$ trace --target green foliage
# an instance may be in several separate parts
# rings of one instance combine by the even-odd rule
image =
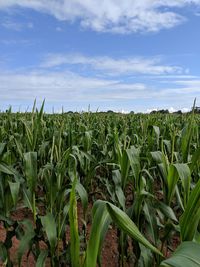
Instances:
[[[174,254],[170,258],[166,260],[161,263],[160,267],[196,267],[200,266],[200,254],[199,252],[200,248],[200,244],[199,244],[192,242],[183,242],[177,249]]]
[[[34,264],[38,267],[43,267],[48,260],[52,266],[94,267],[101,264],[101,253],[107,231],[113,231],[118,243],[119,261],[119,267],[126,266],[128,260],[132,259],[132,266],[142,267],[159,266],[199,266],[197,250],[199,249],[200,223],[200,116],[193,111],[191,114],[177,114],[159,113],[146,115],[142,114],[121,114],[112,112],[104,113],[80,113],[44,114],[44,101],[38,110],[36,100],[31,113],[12,113],[11,109],[6,113],[0,113],[0,222],[6,234],[6,238],[0,244],[0,259],[6,266],[10,267],[14,264],[10,256],[10,250],[14,236],[20,241],[17,253],[19,267],[22,261],[22,256],[32,254],[34,258]],[[163,261],[163,257],[176,250],[176,246],[173,242],[174,238],[182,243],[172,257]],[[26,214],[30,220],[25,220]]]

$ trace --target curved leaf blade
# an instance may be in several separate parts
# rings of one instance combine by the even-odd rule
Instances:
[[[161,267],[199,267],[200,265],[200,252],[199,254],[200,248],[200,244],[193,242],[188,242],[190,241],[186,242],[183,242],[177,249],[174,253],[171,258],[168,259],[163,261],[160,266]]]
[[[137,227],[127,214],[112,204],[111,203],[107,203],[107,208],[112,219],[117,225],[117,226],[134,239],[139,242],[143,244],[143,245],[151,250],[156,253],[162,256],[162,253],[149,242],[141,233]]]

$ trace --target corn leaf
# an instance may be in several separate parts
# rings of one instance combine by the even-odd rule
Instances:
[[[192,191],[189,198],[187,205],[183,214],[181,218],[180,223],[181,235],[182,241],[189,241],[193,240],[196,230],[200,220],[200,179]]]
[[[174,253],[169,259],[165,260],[161,263],[160,267],[200,267],[200,244],[193,242],[183,242],[177,249]]]
[[[80,254],[80,243],[78,229],[77,207],[77,203],[76,198],[75,191],[77,180],[76,174],[74,177],[75,177],[73,181],[72,188],[70,195],[70,205],[69,212],[70,230],[70,245],[71,261],[72,267],[79,267],[80,265],[79,252]]]
[[[55,220],[52,214],[50,213],[49,213],[46,215],[39,218],[41,218],[41,222],[44,229],[47,235],[47,236],[51,249],[52,253],[54,251],[57,244],[57,232]]]
[[[100,252],[100,248],[108,228],[110,221],[110,217],[106,208],[106,203],[102,201],[97,201],[94,206],[93,209],[93,221],[90,236],[87,247],[85,265],[85,267],[94,267],[96,266],[98,253]]]
[[[37,153],[35,152],[29,152],[24,154],[25,172],[26,177],[28,185],[31,191],[33,192],[35,189],[37,181]]]
[[[126,213],[121,210],[112,204],[111,203],[107,203],[107,208],[110,215],[112,219],[117,225],[118,227],[131,237],[156,253],[162,255],[162,253],[156,248],[141,234],[139,230],[135,224]]]
[[[15,207],[17,204],[17,202],[19,193],[20,183],[18,182],[12,182],[8,181],[12,197],[14,205]]]
[[[42,250],[40,253],[36,263],[36,267],[44,267],[45,265],[45,261],[48,255],[48,251],[46,250]]]

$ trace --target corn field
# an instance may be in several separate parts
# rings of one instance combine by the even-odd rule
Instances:
[[[55,267],[60,266],[84,267],[109,266],[102,263],[102,250],[107,233],[112,229],[116,229],[118,255],[117,266],[123,267],[127,266],[150,267],[154,266],[193,267],[200,266],[200,115],[194,113],[177,115],[173,114],[134,114],[94,113],[44,114],[44,102],[38,111],[34,105],[31,113],[12,113],[11,109],[6,112],[0,114],[0,223],[6,234],[0,243],[0,260],[1,266],[22,266],[22,258],[32,255],[36,267],[49,266]],[[14,261],[10,251],[14,237],[19,241]],[[15,216],[20,211],[24,212],[23,219]],[[174,246],[173,239],[178,240]]]

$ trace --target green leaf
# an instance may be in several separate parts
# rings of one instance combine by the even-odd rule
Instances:
[[[47,215],[39,217],[41,218],[41,222],[47,235],[48,240],[50,244],[51,250],[51,252],[54,252],[55,248],[57,244],[57,230],[55,220],[52,214],[48,213]]]
[[[28,144],[29,149],[32,150],[33,150],[33,135],[31,131],[30,126],[29,126],[27,121],[22,120],[23,125],[24,124],[26,132],[26,140]]]
[[[19,193],[20,183],[18,182],[12,182],[8,181],[12,197],[14,205],[16,208]]]
[[[80,243],[78,229],[77,207],[76,195],[75,194],[75,189],[77,181],[77,177],[78,176],[74,175],[74,181],[73,179],[72,189],[70,195],[70,205],[69,212],[70,230],[70,245],[71,261],[72,267],[79,267],[80,265],[79,255],[80,251]]]
[[[163,261],[160,266],[161,267],[200,267],[200,244],[193,242],[183,242],[176,250],[172,256],[168,259]]]
[[[0,264],[2,261],[3,265],[3,266],[7,266],[8,258],[8,251],[5,246],[1,241],[0,243]]]
[[[12,175],[19,178],[20,176],[18,172],[13,168],[12,167],[7,165],[4,163],[0,163],[0,172],[2,172],[9,175]]]
[[[37,181],[37,152],[29,152],[24,154],[25,169],[25,173],[28,185],[31,191],[33,192],[35,189]]]
[[[77,182],[76,186],[76,190],[78,193],[81,199],[81,200],[83,207],[84,213],[86,212],[88,205],[88,197],[87,192],[81,183]]]
[[[123,209],[124,211],[125,209],[125,198],[124,193],[122,189],[122,182],[121,175],[119,170],[116,170],[112,171],[112,178],[114,182],[115,186],[115,193],[117,197],[117,199],[120,205]]]
[[[193,128],[192,125],[193,120],[190,119],[189,123],[186,124],[181,133],[181,149],[183,161],[185,164],[188,160],[188,156],[190,152],[190,146],[192,135]]]
[[[102,243],[108,228],[110,221],[110,217],[106,208],[106,202],[100,201],[96,201],[93,208],[93,219],[92,226],[90,234],[90,237],[88,242],[86,254],[85,267],[95,267],[97,262],[97,257],[100,252],[101,245]]]
[[[157,223],[156,219],[155,212],[151,204],[153,203],[146,201],[145,201],[143,209],[144,213],[145,216],[149,224],[149,229],[150,229],[149,231],[151,236],[153,240],[153,243],[156,244],[158,236],[158,230]]]
[[[178,179],[179,178],[175,168],[174,165],[170,165],[169,168],[167,178],[167,187],[168,185],[167,192],[168,190],[167,197],[167,204],[170,205],[170,203],[175,192],[175,189]]]
[[[126,184],[129,172],[130,166],[128,155],[126,150],[124,151],[123,151],[120,164],[121,171],[122,187],[123,189],[126,185]]]
[[[139,245],[141,252],[139,263],[139,266],[142,267],[150,267],[154,266],[153,253],[150,251],[152,250],[150,250],[141,244],[139,244]]]
[[[199,166],[200,164],[200,146],[194,153],[192,157],[191,163],[190,166],[191,172],[194,170],[196,165]]]
[[[137,227],[127,214],[112,204],[111,203],[107,203],[107,208],[112,219],[114,223],[116,223],[118,227],[131,237],[153,251],[154,252],[162,256],[162,253],[156,248],[142,235]]]
[[[20,242],[17,255],[18,255],[18,263],[19,267],[21,266],[21,263],[22,257],[26,251],[30,249],[32,242],[33,237],[34,239],[35,233],[32,224],[29,220],[26,220],[22,223],[25,227],[25,232]]]
[[[174,168],[175,167],[179,177],[181,180],[184,191],[184,203],[186,206],[189,196],[190,190],[191,176],[190,169],[187,164],[174,164]]]
[[[180,177],[184,190],[185,205],[187,203],[188,195],[189,197],[190,185],[190,179],[191,175],[190,174],[190,170],[187,164],[173,164],[169,166],[167,178],[168,191],[167,200],[169,205],[175,192],[175,188]]]
[[[155,152],[151,152],[151,155],[154,161],[158,164],[163,162],[163,153],[160,151],[153,151]]]
[[[189,241],[193,240],[196,230],[200,220],[200,179],[192,191],[189,197],[189,199],[187,205],[183,214],[181,217],[180,222],[181,235],[182,241]]]
[[[37,119],[38,122],[42,122],[40,121],[42,120],[44,111],[45,99],[44,99],[41,106]]]
[[[45,265],[45,261],[48,255],[48,251],[46,250],[42,250],[40,253],[36,263],[36,267],[44,267]]]
[[[156,203],[156,208],[157,208],[168,218],[176,222],[178,222],[178,221],[174,212],[170,206],[168,206],[164,203],[159,201],[160,202]]]
[[[0,156],[2,156],[4,150],[6,145],[6,143],[0,143]]]
[[[140,166],[140,151],[139,149],[134,147],[135,146],[131,146],[131,148],[126,150],[128,156],[130,167],[131,165],[131,170],[132,170],[135,181],[135,186],[137,190],[139,175],[141,169]]]
[[[16,147],[21,158],[23,158],[23,146],[21,142],[17,142],[19,141],[15,138],[14,140],[16,145]]]
[[[25,206],[29,208],[33,213],[33,206],[32,199],[32,195],[29,189],[28,190],[24,188],[23,190],[23,194],[24,200],[23,198]]]

